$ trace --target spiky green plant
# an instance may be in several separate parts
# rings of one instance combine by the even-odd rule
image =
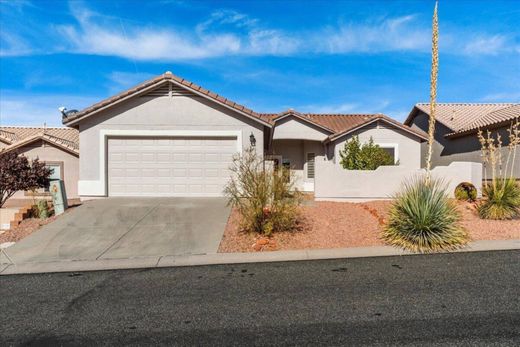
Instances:
[[[401,192],[397,194],[390,209],[387,223],[381,237],[389,244],[411,251],[425,253],[447,250],[452,250],[461,247],[467,243],[469,238],[467,233],[461,225],[461,216],[454,202],[450,200],[446,192],[446,188],[441,181],[433,179],[428,180],[424,177],[416,177],[404,183]]]
[[[477,210],[480,217],[484,219],[502,220],[520,217],[520,187],[514,178],[495,178],[491,183],[484,185],[483,190],[484,200],[477,206]]]

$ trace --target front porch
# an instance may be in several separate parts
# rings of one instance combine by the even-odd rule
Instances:
[[[301,191],[308,192],[314,192],[315,168],[315,160],[324,160],[325,152],[324,146],[321,141],[317,141],[296,139],[280,139],[278,140],[273,140],[270,156],[277,164],[291,169],[293,173],[292,179],[294,179],[295,188]]]

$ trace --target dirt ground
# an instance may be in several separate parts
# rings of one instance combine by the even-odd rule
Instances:
[[[379,236],[385,221],[386,215],[391,202],[388,200],[363,203],[329,202],[314,202],[311,206],[301,206],[302,223],[297,231],[275,233],[269,238],[262,237],[257,234],[240,231],[238,227],[239,216],[236,211],[232,211],[218,252],[240,252],[305,249],[355,247],[384,245]],[[513,239],[520,239],[520,220],[502,221],[483,220],[478,217],[473,204],[462,202],[458,202],[463,218],[463,225],[469,231],[471,240]]]

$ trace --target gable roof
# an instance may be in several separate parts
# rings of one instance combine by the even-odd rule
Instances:
[[[231,109],[239,113],[270,127],[271,125],[263,120],[256,112],[219,95],[203,88],[193,83],[175,75],[168,71],[163,74],[155,77],[138,85],[90,106],[76,113],[67,116],[63,116],[62,121],[64,125],[72,126],[79,121],[100,111],[115,105],[123,101],[155,89],[159,86],[166,83],[172,83],[188,90],[199,96],[207,98],[229,109]]]
[[[498,126],[506,124],[511,122],[515,120],[520,120],[520,104],[514,104],[514,105],[497,110],[489,113],[483,116],[476,120],[468,126],[460,130],[446,135],[446,137],[453,137],[460,136],[477,131],[481,128],[484,128],[492,126]]]
[[[328,140],[332,141],[355,130],[359,129],[378,120],[388,123],[406,132],[416,136],[423,140],[427,140],[427,134],[418,129],[414,129],[399,122],[383,114],[325,114],[303,113],[297,113],[307,121],[330,130],[331,131]],[[281,114],[260,114],[260,116],[273,124],[287,115],[285,112]],[[290,110],[292,112],[296,111]]]
[[[2,152],[7,152],[19,148],[35,141],[42,140],[52,144],[74,154],[79,155],[79,134],[78,130],[72,128],[56,127],[32,127],[10,126],[0,126],[0,140],[8,144],[8,146],[0,150]]]
[[[510,103],[438,103],[436,110],[436,121],[442,124],[453,132],[446,136],[456,133],[462,133],[472,129],[478,129],[479,127],[488,126],[500,122],[514,119],[515,110],[520,104]],[[430,114],[430,103],[417,103],[414,107],[405,121],[404,125],[410,125],[414,118],[420,111],[428,115]],[[504,110],[513,107],[510,111]]]

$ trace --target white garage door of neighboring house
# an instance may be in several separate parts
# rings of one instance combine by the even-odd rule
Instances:
[[[164,138],[137,138],[108,138],[108,196],[222,196],[222,191],[230,176],[229,167],[232,161],[232,157],[237,151],[237,138],[223,137],[216,138],[186,137]]]

